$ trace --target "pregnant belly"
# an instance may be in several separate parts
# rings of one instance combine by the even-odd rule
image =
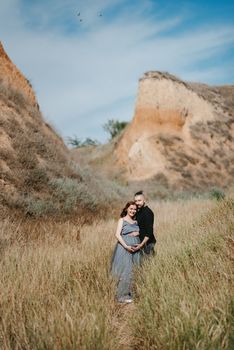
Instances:
[[[139,236],[139,232],[138,231],[134,231],[127,234],[127,235],[131,237],[133,236],[134,237]]]
[[[140,239],[139,236],[131,236],[128,234],[129,235],[124,235],[123,238],[126,244],[131,245],[138,244],[140,243]]]

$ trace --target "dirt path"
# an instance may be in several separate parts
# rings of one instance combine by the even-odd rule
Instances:
[[[129,317],[134,311],[136,306],[135,306],[133,302],[132,304],[117,304],[117,310],[116,315],[117,317],[116,322],[116,326],[118,329],[117,334],[119,341],[120,349],[123,350],[133,350],[134,338],[131,328],[129,324]]]

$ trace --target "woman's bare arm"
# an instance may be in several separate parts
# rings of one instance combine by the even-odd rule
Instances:
[[[123,223],[123,219],[121,219],[123,218],[119,219],[117,226],[116,233],[115,235],[117,239],[123,247],[129,251],[129,252],[133,252],[134,251],[132,247],[127,245],[123,239],[121,235],[121,232]]]

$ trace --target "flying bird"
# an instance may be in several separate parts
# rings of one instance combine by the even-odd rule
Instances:
[[[81,16],[81,13],[79,12],[78,11],[77,16],[80,17],[79,21],[79,22],[83,22],[83,19],[79,16]],[[100,11],[98,14],[98,17],[103,17],[103,15]]]

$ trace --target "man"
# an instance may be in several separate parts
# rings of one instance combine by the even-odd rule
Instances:
[[[140,191],[134,194],[135,202],[138,208],[138,210],[136,214],[136,218],[140,229],[140,239],[141,243],[136,246],[135,246],[134,250],[137,250],[143,248],[143,252],[147,255],[146,256],[154,255],[155,253],[154,247],[156,243],[156,239],[153,232],[154,218],[154,214],[152,210],[146,205],[146,202],[145,197],[143,191]]]

